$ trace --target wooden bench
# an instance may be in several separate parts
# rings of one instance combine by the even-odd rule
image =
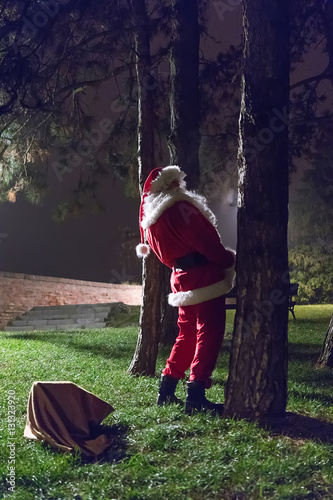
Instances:
[[[294,319],[296,319],[294,311],[294,308],[296,304],[296,300],[293,298],[297,296],[299,285],[298,283],[290,283],[289,295],[288,300],[288,308],[289,310],[292,314]],[[237,295],[237,291],[235,286],[225,297],[226,297],[226,309],[236,309]]]
[[[290,283],[289,295],[289,299],[288,306],[289,310],[292,314],[294,319],[296,319],[294,312],[294,308],[296,304],[296,299],[293,298],[296,297],[298,293],[299,283]]]

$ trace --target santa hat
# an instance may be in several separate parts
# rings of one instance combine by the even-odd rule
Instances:
[[[168,166],[164,168],[159,167],[152,170],[146,180],[143,189],[139,214],[139,223],[141,239],[141,243],[136,246],[136,253],[138,257],[144,257],[149,253],[150,249],[149,245],[146,244],[144,240],[144,231],[141,224],[144,217],[144,206],[145,198],[150,194],[156,194],[169,191],[173,188],[172,184],[175,180],[179,181],[179,185],[182,187],[186,186],[183,180],[185,178],[186,174],[180,170],[179,166]]]

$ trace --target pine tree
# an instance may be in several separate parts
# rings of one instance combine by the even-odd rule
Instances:
[[[131,61],[114,69],[111,64],[114,54],[120,55],[126,50],[129,37],[125,22],[128,12],[121,1],[110,2],[102,1],[95,5],[81,0],[70,0],[66,2],[42,3],[35,0],[24,0],[18,3],[13,0],[6,0],[1,8],[0,19],[1,36],[0,45],[0,200],[6,199],[9,192],[14,198],[17,191],[24,191],[31,201],[39,201],[46,191],[49,175],[56,175],[60,183],[64,176],[76,169],[81,172],[77,195],[76,206],[66,203],[62,208],[63,215],[78,208],[82,198],[89,192],[94,200],[98,178],[107,171],[106,164],[117,167],[116,159],[108,154],[114,144],[119,144],[119,125],[128,115],[128,105],[114,123],[106,122],[108,115],[97,131],[93,115],[87,109],[86,91],[97,90],[99,86],[120,74],[128,71]],[[49,159],[55,150],[64,156],[58,161],[53,162]]]
[[[144,181],[155,166],[154,109],[154,92],[146,85],[152,80],[149,21],[147,11],[146,0],[132,0],[130,4],[133,14],[135,39],[136,69],[138,88],[138,157],[140,190],[142,194]],[[132,375],[154,375],[160,335],[161,307],[161,281],[162,265],[151,251],[148,256],[143,259],[142,282],[142,301],[140,319],[140,327],[136,349],[129,370]]]
[[[288,316],[288,264],[287,241],[288,206],[288,133],[289,73],[289,33],[288,0],[243,0],[244,59],[242,77],[242,97],[239,136],[238,230],[237,257],[236,268],[237,304],[229,375],[226,388],[225,415],[256,420],[264,420],[284,415],[287,401],[287,338]],[[259,141],[260,151],[256,150]]]
[[[198,188],[200,176],[199,153],[200,139],[199,128],[200,106],[199,83],[199,43],[200,39],[199,26],[199,14],[197,0],[189,2],[185,0],[171,0],[171,48],[169,56],[170,80],[169,100],[170,104],[170,131],[168,139],[170,158],[169,165],[177,164],[187,175],[186,180],[189,188]],[[168,305],[167,297],[170,292],[170,270],[164,266],[163,273],[162,317],[161,330],[162,334],[161,341],[169,344],[173,343],[178,334],[177,319],[177,309]]]

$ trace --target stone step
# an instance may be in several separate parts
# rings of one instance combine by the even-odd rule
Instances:
[[[48,324],[48,322],[47,320],[43,320],[29,321],[25,319],[18,319],[20,320],[15,320],[11,322],[11,326],[35,326],[33,325],[40,326],[44,326]]]
[[[49,306],[35,306],[32,310],[34,311],[53,310],[81,309],[92,308],[94,309],[107,308],[111,308],[116,306],[118,307],[122,307],[126,308],[126,306],[121,302],[116,302],[112,303],[106,303],[84,304],[69,304],[65,305]]]
[[[29,331],[34,330],[34,327],[32,326],[7,326],[2,330],[7,331]]]
[[[97,308],[68,308],[64,309],[59,307],[58,309],[53,309],[35,310],[33,309],[24,313],[35,316],[54,315],[62,314],[69,315],[76,314],[74,315],[85,314],[92,314],[99,313],[97,314],[103,313],[107,314],[113,310],[109,307]]]
[[[29,319],[23,319],[12,321],[12,326],[33,326],[37,327],[49,325],[54,326],[61,325],[74,324],[79,325],[88,324],[101,323],[103,318],[67,318],[65,319],[45,319],[41,320]]]
[[[3,329],[8,332],[23,331],[60,331],[77,330],[94,329],[98,329],[105,328],[107,324],[100,322],[102,323],[89,323],[82,325],[77,324],[57,325],[54,326],[48,325],[37,327],[31,325],[25,326],[8,326]]]
[[[107,317],[110,311],[105,311],[77,312],[69,313],[59,312],[54,312],[50,311],[44,312],[36,311],[38,312],[29,311],[21,316],[22,320],[31,321],[29,320],[34,320],[38,321],[40,320],[63,319],[71,319],[69,318],[78,319],[103,318],[102,319]]]
[[[4,331],[43,330],[58,330],[88,328],[101,328],[105,327],[105,320],[111,314],[123,311],[128,311],[128,306],[121,302],[115,302],[113,303],[87,304],[75,304],[52,306],[36,306],[16,320],[12,321],[11,325],[6,327]]]

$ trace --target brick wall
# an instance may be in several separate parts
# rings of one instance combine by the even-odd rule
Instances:
[[[123,302],[130,305],[139,305],[141,302],[141,285],[133,285],[111,284],[68,279],[0,272],[0,329],[4,327],[9,321],[29,310],[35,306],[42,306],[72,304],[86,304],[112,302]]]

